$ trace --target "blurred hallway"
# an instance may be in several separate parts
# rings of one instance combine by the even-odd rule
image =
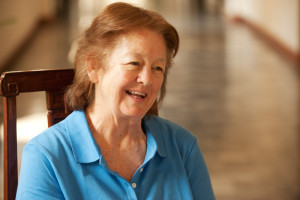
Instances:
[[[181,45],[168,79],[167,95],[160,111],[160,116],[180,124],[193,132],[197,136],[209,169],[215,194],[218,200],[264,200],[268,199],[277,200],[300,200],[300,181],[299,154],[300,150],[299,127],[300,123],[299,112],[299,66],[278,53],[260,37],[243,25],[230,23],[224,20],[220,14],[213,12],[196,13],[188,23],[178,21],[170,11],[166,12],[165,7],[161,5],[155,7],[173,23],[179,29],[181,40]],[[70,37],[74,37],[70,21],[64,16],[53,22],[41,26],[24,49],[10,64],[9,70],[29,70],[43,68],[61,68],[72,67],[67,57],[71,46]],[[30,138],[39,133],[47,127],[45,103],[45,94],[37,93],[33,95],[21,95],[18,99],[18,150],[20,155],[24,145]],[[3,187],[1,178],[0,183],[0,195]],[[3,157],[0,166],[2,174]],[[1,157],[3,149],[1,142]]]
[[[220,19],[207,17],[202,24],[200,33],[190,35],[183,35],[180,52],[176,60],[176,65],[171,72],[167,96],[161,111],[161,115],[185,126],[197,135],[208,165],[217,199],[224,200],[238,199],[247,200],[263,200],[267,199],[284,200],[295,200],[300,199],[299,146],[299,72],[295,65],[281,56],[245,26],[234,24],[223,24]],[[214,24],[215,28],[210,28],[205,25],[206,20]]]

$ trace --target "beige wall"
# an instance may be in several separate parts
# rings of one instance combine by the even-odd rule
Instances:
[[[299,9],[300,5],[298,0],[234,0],[225,0],[225,14],[229,17],[240,16],[245,19],[253,23],[274,37],[294,52],[298,54],[300,53],[299,28]]]
[[[25,0],[27,1],[19,0],[2,0],[0,3],[0,71],[6,61],[13,55],[23,42],[27,39],[34,29],[41,18],[49,18],[54,15],[55,11],[55,0]]]

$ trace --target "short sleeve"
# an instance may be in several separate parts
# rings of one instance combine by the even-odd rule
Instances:
[[[192,146],[189,154],[185,161],[185,165],[186,171],[192,191],[195,200],[204,200],[202,199],[209,200],[215,200],[215,198],[210,180],[209,173],[202,154],[198,143],[196,137]]]
[[[33,200],[38,199],[47,199],[51,200],[58,199],[64,199],[63,195],[59,187],[57,179],[56,179],[54,170],[50,162],[44,154],[40,150],[38,147],[32,144],[27,144],[24,148],[22,156],[22,159],[20,175],[18,186],[16,199],[29,199]]]

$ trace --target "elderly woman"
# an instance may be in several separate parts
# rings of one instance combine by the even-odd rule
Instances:
[[[159,200],[168,199],[215,199],[205,163],[195,136],[180,126],[161,118],[155,116],[157,106],[162,100],[165,93],[167,74],[171,66],[172,59],[178,51],[179,40],[177,32],[174,27],[164,20],[159,14],[123,3],[116,3],[108,6],[96,18],[80,39],[75,61],[75,74],[74,83],[69,87],[66,98],[70,107],[74,111],[63,121],[31,140],[25,147],[23,153],[21,171],[17,195],[17,199],[114,199],[155,199]]]

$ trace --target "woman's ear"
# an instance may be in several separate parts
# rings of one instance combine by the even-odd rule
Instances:
[[[95,62],[94,62],[92,57],[87,57],[86,62],[86,68],[88,76],[91,82],[95,84],[98,83],[99,80],[98,75],[98,70],[96,66]]]

